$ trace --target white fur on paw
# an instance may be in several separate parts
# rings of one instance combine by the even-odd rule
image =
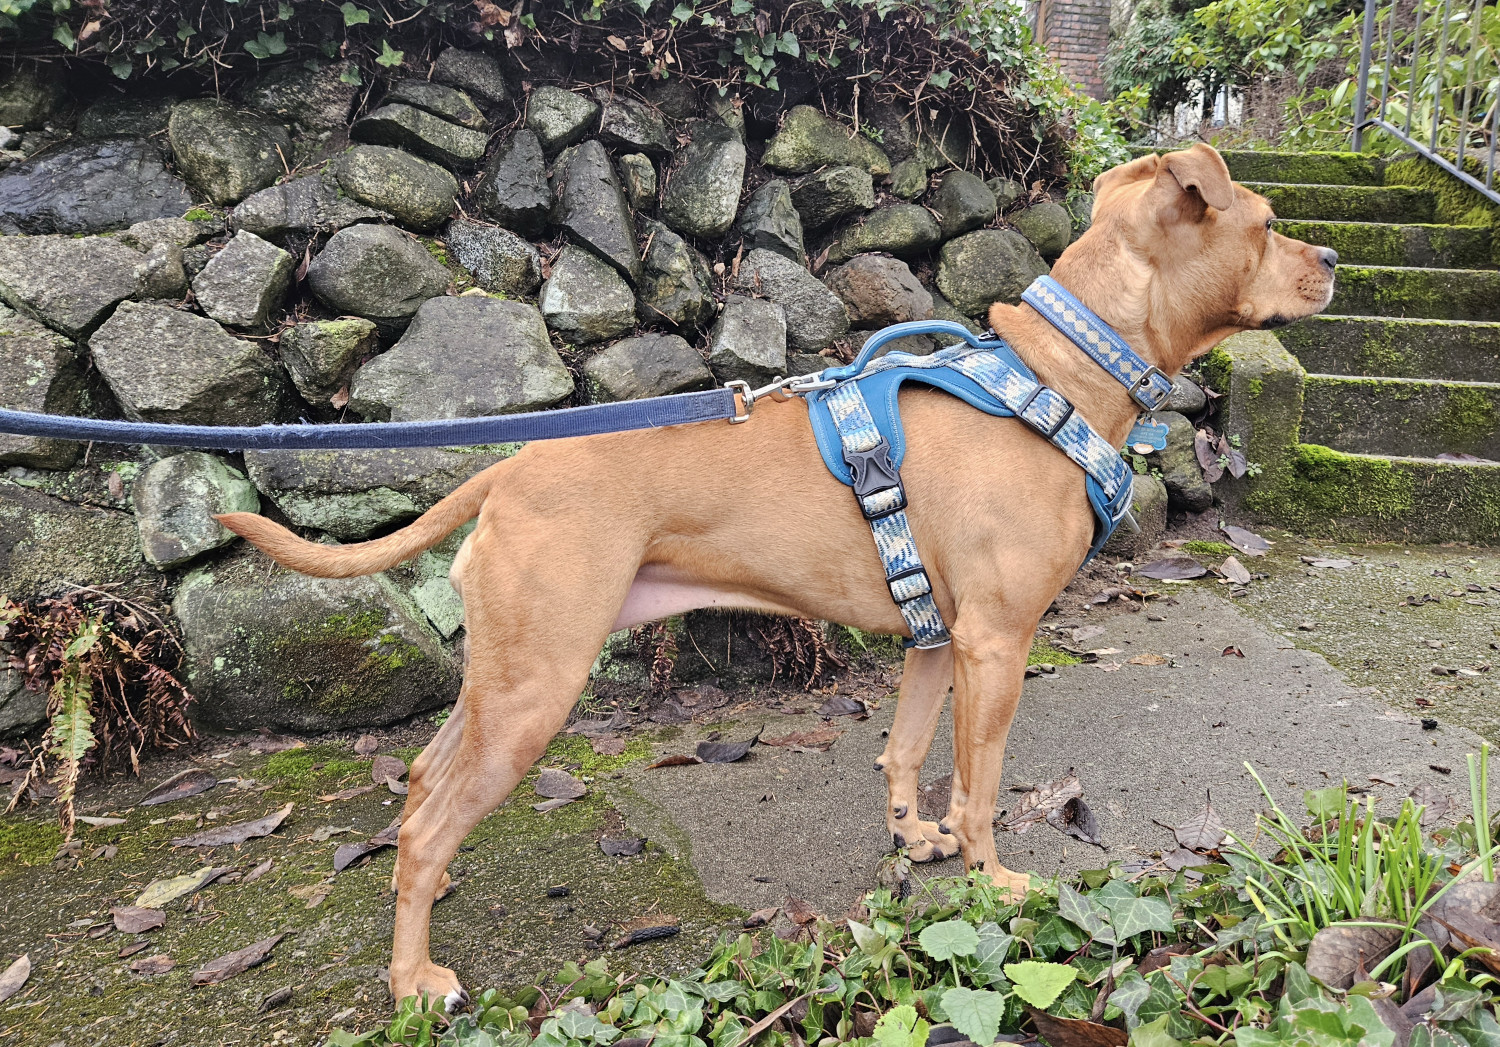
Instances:
[[[444,997],[444,1010],[448,1013],[453,1013],[460,1007],[467,1004],[469,998],[467,992],[460,988],[452,991]]]

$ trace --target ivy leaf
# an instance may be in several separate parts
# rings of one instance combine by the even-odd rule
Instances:
[[[730,13],[735,16],[741,16],[746,14],[753,10],[753,3],[749,0],[731,0]]]
[[[61,46],[71,51],[76,47],[76,39],[71,29],[66,23],[58,22],[53,31],[52,36]]]
[[[1150,1023],[1138,1026],[1130,1035],[1130,1044],[1134,1047],[1182,1047],[1181,1042],[1170,1035],[1167,1030],[1168,1016],[1164,1015]],[[1242,1047],[1249,1043],[1244,1034],[1247,1030],[1239,1030],[1236,1036],[1236,1042]]]
[[[404,60],[404,51],[393,49],[387,39],[382,39],[382,53],[376,57],[375,61],[379,64],[386,67],[395,67],[401,65]]]
[[[929,1032],[929,1023],[921,1018],[913,1006],[903,1005],[894,1008],[881,1017],[874,1026],[873,1037],[878,1047],[925,1047]]]
[[[857,947],[868,953],[873,953],[885,944],[885,937],[871,927],[854,920],[848,920],[848,925],[855,940]]]
[[[695,13],[694,7],[688,3],[679,3],[674,9],[671,14],[671,19],[680,23],[686,23]]]
[[[969,956],[974,954],[979,944],[979,936],[974,927],[962,920],[949,920],[929,925],[918,934],[919,943],[928,956],[935,960],[947,960],[957,956]]]
[[[258,60],[285,53],[287,49],[284,33],[280,32],[269,34],[259,31],[255,40],[246,41],[242,48]]]
[[[1015,994],[1024,1001],[1044,1010],[1055,1002],[1058,997],[1076,978],[1079,973],[1077,969],[1063,964],[1035,961],[1024,961],[1004,966],[1004,972],[1013,984]],[[975,1042],[993,1042],[993,1034],[989,1040]]]
[[[1138,897],[1135,889],[1125,881],[1116,879],[1111,881],[1089,895],[1089,902],[1103,909],[1113,929],[1116,941],[1120,942],[1148,930],[1171,934],[1174,930],[1171,905],[1161,897],[1155,896]]]
[[[133,70],[132,60],[126,56],[115,56],[110,59],[108,63],[111,73],[121,80],[129,78]]]
[[[976,990],[963,987],[956,987],[946,990],[941,999],[942,1007],[951,1023],[967,1038],[978,1044],[989,1044],[995,1041],[1005,1009],[1004,996],[1000,993],[988,990]],[[1070,968],[1061,968],[1070,972],[1070,976],[1076,973]],[[1055,992],[1048,1002],[1056,996]]]
[[[1091,898],[1086,898],[1068,884],[1064,883],[1059,886],[1058,913],[1101,944],[1114,945],[1118,943],[1118,938],[1106,921],[1103,914]]]
[[[367,24],[371,21],[369,12],[346,0],[340,7],[343,17],[344,25],[347,27],[359,24]]]
[[[1120,977],[1113,992],[1108,996],[1108,1004],[1119,1009],[1124,1016],[1127,1030],[1132,1030],[1141,1023],[1138,1014],[1140,1008],[1151,995],[1151,985],[1133,968]]]
[[[357,65],[350,64],[341,72],[339,77],[340,81],[346,83],[358,86],[362,85],[362,77],[359,69]]]
[[[973,972],[975,980],[998,989],[1008,988],[1009,984],[1003,974],[1003,965],[1008,960],[1011,947],[1015,940],[1013,935],[1005,933],[996,923],[988,922],[978,928],[979,942],[974,955],[976,962]]]
[[[295,12],[291,4],[282,0],[278,4],[278,21],[291,21],[294,17]]]

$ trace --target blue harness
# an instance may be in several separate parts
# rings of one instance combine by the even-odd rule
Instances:
[[[1098,521],[1086,562],[1096,554],[1131,507],[1132,472],[1117,450],[1092,429],[1061,394],[1042,384],[1002,339],[983,340],[959,324],[946,321],[920,321],[893,325],[870,337],[853,363],[821,372],[819,383],[837,383],[806,395],[817,444],[829,471],[854,492],[863,515],[869,522],[892,597],[912,633],[912,647],[942,647],[951,639],[935,601],[907,519],[907,494],[898,472],[906,451],[898,404],[899,389],[909,379],[943,390],[995,417],[1016,417],[1057,447],[1085,471],[1087,495]],[[1164,405],[1173,387],[1170,378],[1135,354],[1119,335],[1050,277],[1042,276],[1021,297],[1128,389],[1133,400],[1146,412]],[[873,354],[894,339],[913,334],[957,335],[963,341],[925,357],[895,352],[873,361]]]

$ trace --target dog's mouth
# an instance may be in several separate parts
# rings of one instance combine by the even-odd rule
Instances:
[[[1261,325],[1261,329],[1266,330],[1274,330],[1287,326],[1295,321],[1281,314],[1274,314],[1265,319]]]

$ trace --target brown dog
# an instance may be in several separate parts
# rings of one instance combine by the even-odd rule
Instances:
[[[412,768],[395,879],[399,889],[389,986],[397,999],[419,993],[463,999],[458,977],[429,958],[429,916],[449,861],[475,824],[502,803],[562,726],[610,632],[699,607],[739,608],[835,621],[875,633],[906,634],[855,498],[824,468],[802,403],[762,405],[748,425],[708,424],[536,443],[476,476],[402,531],[357,546],[314,545],[260,516],[233,513],[218,519],[291,569],[319,577],[348,577],[382,571],[434,544],[477,513],[478,523],[452,568],[467,616],[469,664],[455,711]],[[1027,654],[1038,621],[1079,567],[1095,529],[1082,471],[1021,423],[987,415],[942,392],[918,388],[901,395],[910,448],[903,466],[914,533],[953,641],[949,647],[908,652],[890,744],[878,764],[889,780],[888,830],[919,861],[963,853],[966,865],[1018,889],[1028,881],[999,865],[991,826],[1006,738],[1020,696]],[[1317,312],[1331,301],[1336,254],[1275,234],[1267,201],[1233,182],[1220,155],[1203,144],[1183,152],[1142,157],[1099,176],[1091,229],[1059,258],[1052,276],[1117,330],[1141,356],[1170,375],[1235,331],[1278,326]],[[1124,389],[1029,307],[995,304],[989,321],[1044,382],[1065,395],[1103,437],[1121,446],[1138,412]],[[941,825],[917,819],[917,778],[949,686],[954,690],[955,755],[951,807]]]

